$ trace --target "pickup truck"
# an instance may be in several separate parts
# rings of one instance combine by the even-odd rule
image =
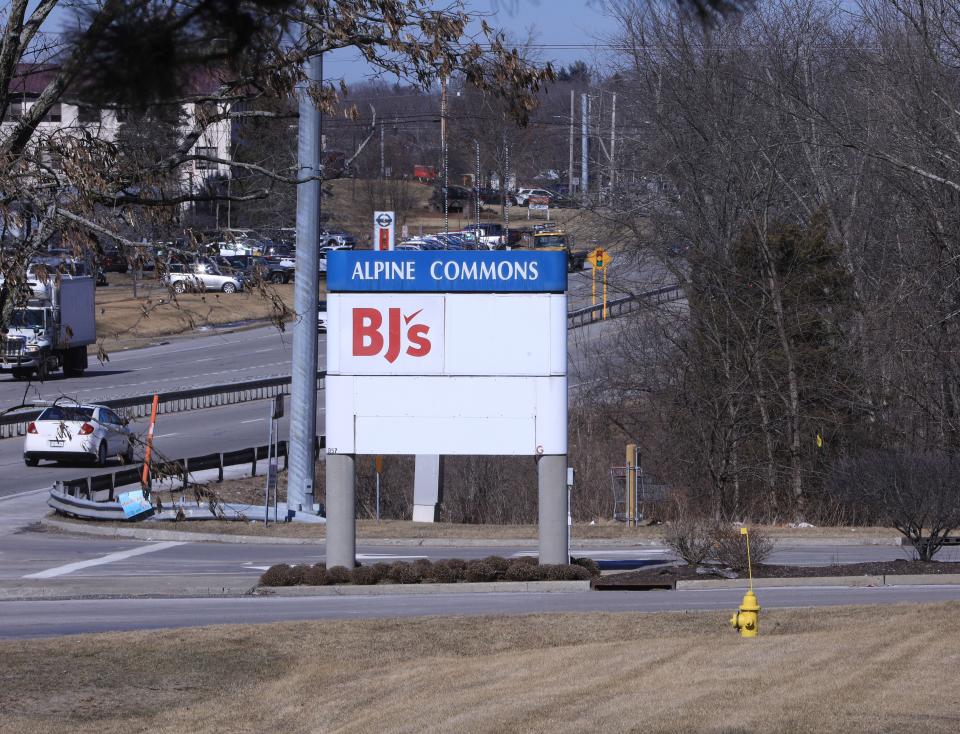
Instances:
[[[510,249],[555,250],[562,250],[567,253],[568,271],[583,270],[586,258],[587,251],[573,251],[573,236],[559,228],[550,227],[537,231],[525,233],[523,238],[519,245],[515,245]]]
[[[230,275],[241,275],[246,283],[261,279],[276,284],[287,284],[294,278],[294,267],[281,261],[271,261],[261,257],[237,255],[217,258],[217,263],[223,273]]]

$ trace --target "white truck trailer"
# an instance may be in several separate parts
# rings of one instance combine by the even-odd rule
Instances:
[[[65,376],[81,375],[88,366],[87,347],[96,341],[95,314],[95,282],[92,276],[63,274],[58,278],[53,274],[46,282],[30,281],[31,297],[24,307],[13,310],[10,315],[7,334],[0,339],[0,369],[11,372],[15,379],[23,379],[34,375],[43,380],[51,371],[62,370]]]

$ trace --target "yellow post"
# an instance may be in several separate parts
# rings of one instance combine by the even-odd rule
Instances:
[[[636,444],[628,444],[626,447],[626,480],[625,484],[627,524],[629,526],[634,524],[636,519]]]
[[[741,636],[745,638],[752,638],[758,636],[758,627],[760,607],[753,590],[752,579],[752,567],[749,544],[749,535],[747,527],[741,527],[741,533],[746,539],[746,544],[748,565],[749,587],[738,610],[730,620],[731,625],[740,632]]]
[[[603,319],[606,319],[608,315],[607,310],[607,284],[606,267],[602,268],[603,274]]]
[[[596,305],[596,267],[591,268],[592,280],[592,301],[591,305],[594,306]]]

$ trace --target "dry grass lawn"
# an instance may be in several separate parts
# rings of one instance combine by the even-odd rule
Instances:
[[[174,298],[167,288],[155,280],[147,280],[139,285],[137,297],[133,296],[130,276],[110,273],[110,287],[96,289],[97,337],[107,352],[144,345],[161,337],[190,333],[199,327],[253,320],[271,319],[276,312],[276,304],[281,302],[293,309],[293,285],[266,285],[264,292],[247,292],[232,294],[214,293],[185,293]]]
[[[960,603],[764,612],[760,638],[742,641],[726,625],[726,613],[668,614],[604,614],[316,622],[97,635],[0,643],[0,732],[35,734],[61,732],[131,733],[310,732],[727,732],[956,732],[960,726],[960,687],[951,671],[960,663]]]

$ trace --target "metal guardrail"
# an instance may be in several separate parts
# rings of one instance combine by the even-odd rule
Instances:
[[[85,519],[127,519],[117,499],[118,489],[141,486],[141,468],[135,467],[77,479],[57,481],[51,489],[48,504],[59,513]],[[250,464],[251,476],[257,476],[257,462],[268,458],[269,449],[266,445],[210,454],[167,462],[179,466],[182,470],[174,475],[186,487],[192,472],[218,469],[218,481],[224,481],[224,467]],[[277,455],[284,458],[283,469],[287,470],[288,452],[288,441],[278,441]],[[314,445],[315,456],[319,457],[321,449],[325,447],[325,436],[317,436]]]
[[[229,405],[270,398],[285,392],[291,381],[291,376],[286,376],[236,383],[232,383],[159,393],[158,413],[173,413]],[[36,419],[43,410],[42,409],[12,413],[0,418],[0,439],[25,435],[29,422]],[[129,417],[142,417],[150,413],[153,398],[152,394],[126,397],[96,402],[111,408],[123,410]],[[323,386],[326,372],[317,372],[318,390]]]
[[[608,301],[606,306],[608,319],[625,315],[653,305],[677,301],[687,297],[683,284],[678,283],[657,289]],[[578,309],[568,313],[568,330],[575,329],[603,319],[603,304]]]

